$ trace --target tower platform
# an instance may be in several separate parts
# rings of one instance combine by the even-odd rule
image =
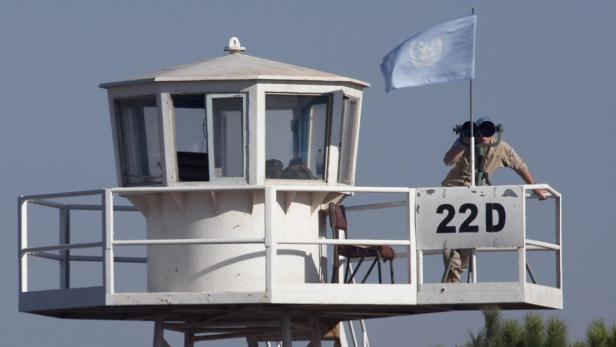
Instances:
[[[535,189],[547,189],[554,200],[556,243],[526,239],[526,225],[518,229],[524,242],[522,247],[477,245],[476,253],[513,252],[517,257],[517,280],[508,282],[477,282],[477,270],[469,278],[470,283],[430,283],[425,280],[425,256],[438,255],[443,251],[422,246],[423,239],[417,225],[427,225],[418,221],[418,211],[427,205],[418,200],[423,192],[433,189],[370,187],[252,186],[243,189],[263,198],[265,215],[263,236],[252,239],[114,239],[114,213],[138,212],[133,206],[114,205],[114,197],[142,196],[146,194],[180,194],[195,190],[213,192],[223,192],[229,187],[129,188],[116,188],[91,191],[25,196],[20,197],[20,311],[63,318],[128,320],[203,321],[224,325],[241,323],[251,325],[264,321],[279,319],[281,313],[288,313],[294,321],[317,315],[324,320],[340,321],[459,310],[476,310],[488,305],[497,305],[504,309],[562,309],[560,194],[548,185],[484,187],[503,190],[520,189],[522,202],[533,197],[526,192]],[[262,250],[262,281],[255,285],[252,291],[227,290],[203,292],[158,291],[118,292],[114,267],[123,263],[147,264],[147,257],[115,256],[116,248],[133,246],[160,247],[183,245],[234,244],[240,243],[259,244]],[[375,283],[374,275],[365,283],[329,283],[328,269],[332,269],[332,248],[341,245],[388,245],[396,249],[395,269],[398,283]],[[403,236],[395,239],[334,239],[328,232],[324,207],[332,200],[345,200],[349,213],[372,210],[402,209],[403,218],[395,223]],[[276,223],[300,193],[309,193],[316,214],[320,214],[322,230],[316,239],[284,239]],[[290,244],[304,244],[317,245],[319,249],[319,267],[312,283],[289,283],[284,281],[279,262],[285,246]],[[28,240],[33,238],[28,228],[33,222],[28,213],[28,205],[61,211],[60,240],[70,241],[29,247]],[[96,242],[71,243],[70,211],[93,211],[101,215],[103,239]],[[60,288],[30,290],[27,282],[42,274],[29,269],[31,257],[58,263]],[[526,258],[528,252],[547,252],[555,255],[555,285],[536,284]],[[102,286],[71,288],[69,279],[79,272],[71,273],[71,265],[79,262],[99,264],[103,267]],[[403,199],[375,203],[351,204],[352,199],[364,194],[392,194]],[[101,204],[70,203],[65,201],[86,196],[100,197]],[[98,249],[102,251],[102,256],[73,254],[80,249]],[[527,205],[521,204],[523,216]]]
[[[305,313],[318,313],[323,319],[342,320],[353,320],[463,310],[479,310],[487,305],[494,305],[504,309],[518,310],[541,309],[562,309],[562,295],[560,290],[530,283],[523,290],[518,285],[502,283],[489,283],[463,284],[440,284],[422,285],[417,295],[417,303],[409,295],[401,292],[413,290],[406,285],[393,285],[393,291],[390,285],[345,285],[345,287],[365,287],[343,289],[347,296],[336,301],[336,290],[323,289],[298,292],[282,292],[279,296],[293,298],[294,303],[286,303],[282,298],[280,303],[271,303],[266,293],[224,294],[192,293],[139,293],[105,294],[103,288],[88,288],[42,291],[23,294],[20,298],[20,311],[61,318],[87,319],[134,320],[154,321],[157,317],[163,317],[167,320],[180,320],[195,316],[208,317],[226,316],[215,321],[229,323],[237,321],[263,320],[270,314],[279,317],[281,312],[295,313],[299,316]],[[298,295],[324,296],[328,300],[297,300]],[[371,296],[374,300],[367,300],[366,296]]]

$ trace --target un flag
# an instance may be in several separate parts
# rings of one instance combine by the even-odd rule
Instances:
[[[419,33],[404,41],[383,58],[381,69],[385,79],[387,93],[393,89],[459,80],[465,80],[474,79],[475,43],[475,38],[477,15],[472,15],[441,24]]]

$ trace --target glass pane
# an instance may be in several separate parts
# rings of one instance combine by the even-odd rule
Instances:
[[[343,134],[342,135],[343,130],[344,112],[343,108],[340,113],[335,111],[332,114],[332,119],[330,145],[331,152],[330,155],[331,161],[338,160],[337,173],[338,174],[337,179],[340,183],[340,177],[342,158],[341,150],[342,146]],[[346,98],[343,100],[346,101]]]
[[[266,95],[266,178],[297,179],[324,179],[325,171],[325,138],[327,123],[327,116],[329,112],[329,95],[313,96],[289,95]]]
[[[352,184],[353,180],[351,167],[352,165],[354,145],[356,136],[357,112],[357,100],[345,97],[343,101],[343,112],[340,130],[339,131],[340,143],[339,145],[338,182],[348,184]],[[346,133],[342,133],[343,129],[342,124],[346,124]]]
[[[214,174],[217,177],[244,177],[244,157],[243,149],[244,145],[243,130],[243,97],[230,97],[228,98],[218,98],[212,99],[213,132],[214,142],[215,167]]]
[[[151,184],[162,183],[162,154],[158,116],[155,96],[126,99],[116,101],[118,120],[122,164],[124,184],[128,185]]]
[[[205,102],[205,94],[194,94],[192,95],[172,95],[175,117],[175,136],[177,156],[178,174],[180,181],[209,181],[207,129]]]

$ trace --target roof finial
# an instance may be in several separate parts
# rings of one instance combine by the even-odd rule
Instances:
[[[224,51],[229,52],[229,54],[239,53],[245,51],[246,49],[247,48],[241,46],[239,39],[236,37],[231,37],[229,40],[228,44],[224,49]]]

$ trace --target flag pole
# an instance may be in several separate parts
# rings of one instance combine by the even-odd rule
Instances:
[[[470,132],[471,138],[470,136],[471,159],[471,187],[475,187],[475,139],[473,117],[473,79],[469,79],[469,108],[470,128]],[[475,14],[475,10],[473,7],[471,14]]]
[[[475,187],[475,177],[476,173],[475,168],[475,139],[473,117],[473,80],[472,77],[469,81],[469,115],[470,119],[471,139],[470,145],[471,147],[471,187]],[[475,272],[476,264],[476,250],[472,249],[469,255],[467,260],[469,264],[467,283],[470,279],[472,273],[472,282],[475,283],[477,282],[476,271]],[[472,8],[471,14],[474,15],[475,13],[475,8]],[[474,43],[476,45],[476,39]]]

